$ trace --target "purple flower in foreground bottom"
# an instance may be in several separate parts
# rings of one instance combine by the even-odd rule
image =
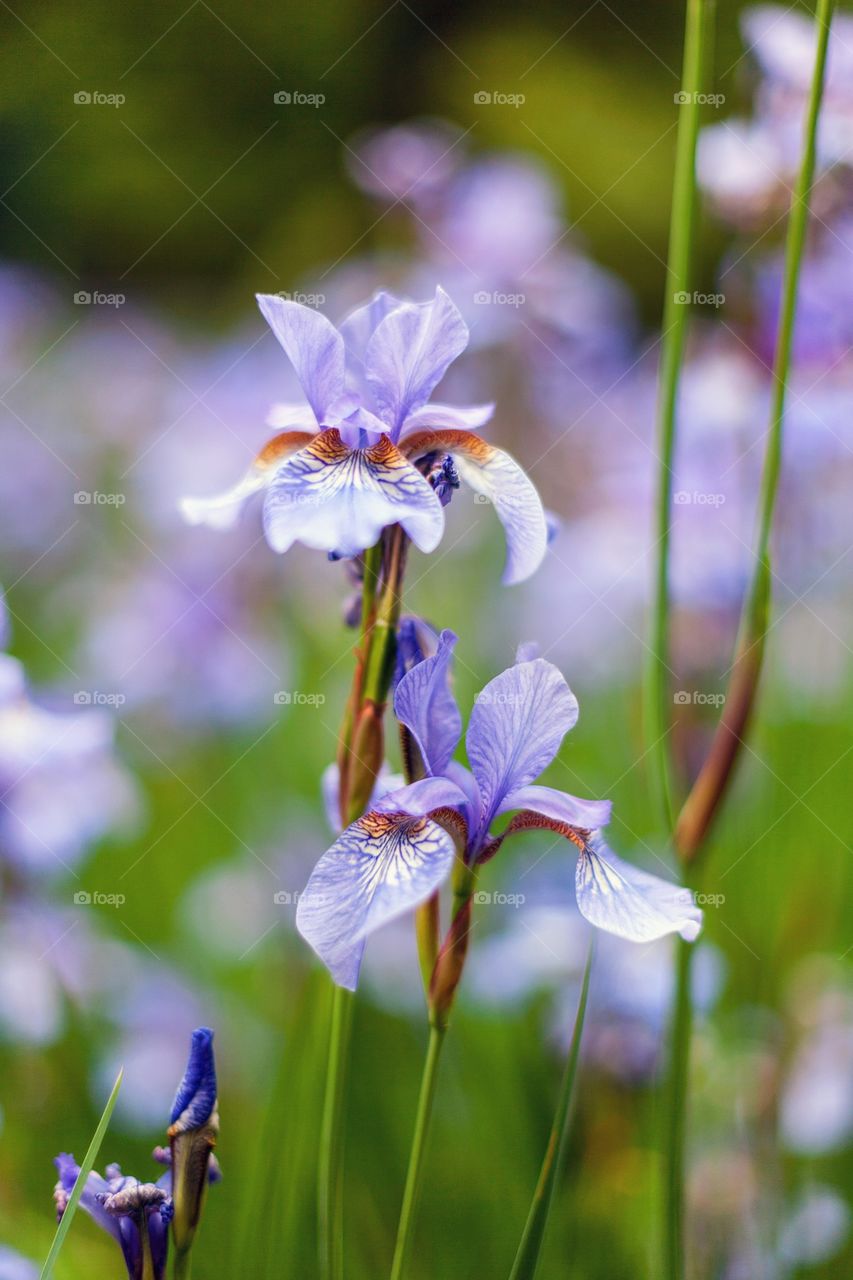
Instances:
[[[172,1200],[164,1183],[168,1180],[168,1173],[156,1184],[139,1182],[136,1178],[123,1176],[118,1165],[109,1165],[104,1178],[94,1171],[90,1173],[80,1199],[80,1206],[120,1244],[130,1280],[164,1280],[168,1250],[168,1226],[172,1213]],[[62,1154],[54,1160],[59,1174],[54,1194],[58,1217],[62,1217],[80,1170],[72,1155]]]
[[[277,552],[286,552],[296,542],[345,557],[355,556],[375,543],[384,527],[399,523],[416,546],[428,553],[437,547],[444,529],[443,499],[432,480],[446,490],[447,458],[451,455],[461,478],[494,505],[506,531],[508,554],[504,581],[519,582],[535,571],[546,552],[547,532],[541,501],[529,478],[512,458],[474,433],[491,417],[492,405],[465,408],[429,403],[433,390],[468,343],[468,327],[447,294],[438,287],[433,300],[416,305],[381,291],[344,321],[339,330],[314,309],[273,295],[257,295],[260,308],[295,369],[308,403],[276,405],[268,421],[282,430],[259,453],[246,476],[228,492],[210,499],[186,498],[181,507],[188,522],[226,529],[234,524],[247,498],[264,490],[264,528],[268,543]]]
[[[414,739],[428,776],[381,798],[366,815],[346,829],[318,863],[299,902],[296,924],[340,985],[355,989],[366,938],[383,924],[426,901],[447,878],[458,856],[472,869],[494,855],[507,835],[530,828],[549,828],[572,842],[577,849],[576,890],[579,910],[592,924],[623,937],[643,943],[676,931],[689,941],[700,933],[702,914],[685,890],[631,866],[609,850],[597,830],[609,821],[610,802],[585,800],[534,782],[556,755],[563,738],[578,720],[578,703],[558,669],[549,662],[521,654],[518,663],[491,681],[480,694],[471,713],[465,742],[471,771],[452,760],[461,735],[461,717],[449,684],[450,660],[457,637],[445,630],[436,654],[417,665],[400,680],[395,695],[395,713]],[[500,834],[490,832],[495,817],[513,811],[515,815]]]

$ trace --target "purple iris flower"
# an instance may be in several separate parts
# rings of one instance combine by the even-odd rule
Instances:
[[[317,310],[274,295],[258,295],[259,307],[295,369],[308,403],[276,405],[267,421],[280,430],[259,453],[246,476],[230,491],[211,499],[185,499],[181,507],[188,522],[231,528],[249,496],[265,490],[264,530],[272,550],[285,553],[298,540],[310,547],[351,558],[375,543],[384,527],[399,522],[416,546],[428,553],[437,547],[444,529],[443,505],[458,476],[495,506],[506,533],[508,553],[504,580],[513,584],[533,574],[545,554],[547,539],[545,516],[536,490],[518,463],[474,433],[489,420],[494,406],[457,407],[429,402],[434,389],[468,342],[468,327],[448,295],[439,286],[432,301],[414,304],[382,291],[348,317],[338,330]]]
[[[120,1244],[130,1280],[164,1280],[168,1250],[168,1225],[172,1215],[172,1201],[167,1185],[170,1175],[165,1173],[158,1183],[141,1183],[136,1178],[123,1176],[118,1165],[108,1166],[103,1177],[94,1171],[89,1174],[79,1205]],[[72,1155],[62,1154],[55,1159],[59,1177],[54,1194],[58,1217],[63,1215],[80,1170]]]
[[[530,828],[548,828],[570,840],[577,848],[576,891],[579,910],[592,924],[631,940],[645,942],[676,932],[691,941],[699,934],[702,914],[685,890],[631,866],[609,850],[597,830],[610,820],[610,802],[581,799],[535,781],[556,756],[564,736],[578,720],[578,702],[556,666],[521,649],[517,663],[490,682],[477,697],[465,737],[470,770],[452,760],[461,736],[461,716],[450,686],[450,664],[456,636],[445,630],[435,655],[418,664],[398,681],[394,712],[416,743],[427,776],[378,800],[364,816],[350,826],[320,859],[299,902],[296,924],[340,985],[355,989],[367,937],[382,925],[425,902],[448,877],[457,857],[472,869],[493,856],[508,835]],[[493,820],[505,813],[515,813],[501,834],[492,833]]]

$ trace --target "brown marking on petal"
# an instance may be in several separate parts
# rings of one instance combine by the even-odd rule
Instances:
[[[464,851],[468,837],[468,828],[464,817],[455,809],[448,807],[443,807],[429,812],[429,818],[445,829],[457,845]]]
[[[283,431],[271,438],[263,447],[254,459],[254,466],[260,470],[265,471],[290,454],[299,450],[311,442],[315,438],[311,433],[302,431]]]
[[[314,436],[307,450],[325,464],[335,464],[346,458],[353,451],[342,441],[339,431],[335,428],[327,428]]]
[[[507,837],[519,831],[537,829],[548,829],[573,843],[581,853],[585,853],[590,834],[589,830],[573,826],[567,823],[552,819],[532,811],[524,810],[514,816],[504,831],[490,841],[483,849],[478,859],[478,865],[490,860],[496,854]]]
[[[408,833],[416,838],[426,827],[428,821],[424,818],[415,818],[402,811],[391,813],[383,813],[375,811],[370,811],[362,816],[356,823],[370,839],[382,839],[398,832],[404,824]]]
[[[424,430],[413,434],[400,442],[400,451],[408,458],[422,457],[427,454],[441,452],[466,456],[479,465],[486,465],[495,454],[495,449],[479,435],[462,429],[444,429],[440,430]]]
[[[386,434],[383,434],[377,442],[365,450],[365,455],[370,463],[384,467],[402,467],[408,465],[407,460]]]

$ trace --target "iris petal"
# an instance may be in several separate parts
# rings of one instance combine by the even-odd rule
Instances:
[[[365,349],[364,372],[380,416],[397,432],[409,414],[424,405],[452,362],[464,351],[468,341],[468,329],[460,313],[444,290],[438,287],[433,299],[423,304],[404,303],[389,312],[376,327]]]
[[[516,584],[531,576],[542,562],[548,545],[548,528],[545,513],[537,491],[525,472],[509,454],[490,445],[480,437],[463,430],[419,431],[406,436],[401,445],[408,458],[416,459],[430,453],[446,452],[452,455],[462,480],[494,506],[504,528],[507,545],[507,557],[503,578],[505,584]]]
[[[256,457],[247,473],[236,485],[221,494],[206,498],[186,498],[181,501],[180,508],[185,520],[192,525],[204,524],[208,527],[225,530],[234,526],[246,501],[254,494],[266,488],[270,483],[281,462],[310,442],[314,435],[303,431],[286,431],[272,438]]]
[[[345,389],[345,359],[344,340],[328,319],[315,309],[283,298],[277,295],[257,294],[257,301],[261,311],[292,364],[318,424],[323,425],[342,397]]]
[[[609,801],[586,800],[547,786],[537,785],[527,785],[510,792],[498,807],[497,813],[504,813],[513,810],[528,810],[559,823],[563,823],[586,830],[593,830],[607,825],[610,819],[611,805]]]
[[[688,890],[634,867],[613,853],[600,838],[594,837],[579,855],[576,871],[576,893],[579,910],[590,923],[618,936],[637,942],[649,942],[672,933],[679,933],[685,941],[694,941],[702,928],[702,911],[694,905],[692,896]]]
[[[297,539],[307,546],[352,557],[375,543],[384,527],[399,522],[416,546],[428,553],[440,542],[444,521],[441,505],[430,485],[386,437],[367,449],[349,449],[335,429],[323,431],[278,470],[266,496],[264,522],[268,543],[278,552],[285,552]]]
[[[448,876],[457,852],[453,839],[441,826],[426,817],[414,818],[405,813],[369,813],[348,828],[320,859],[299,902],[296,921],[300,932],[327,967],[336,983],[352,990],[356,989],[366,937],[383,925],[426,901]]]
[[[402,677],[397,686],[394,702],[396,716],[413,734],[428,772],[436,775],[444,772],[461,738],[461,716],[450,685],[452,652],[458,637],[446,629],[440,636],[438,651],[432,656],[421,661]]]
[[[577,722],[578,703],[560,671],[543,658],[516,664],[488,683],[475,701],[469,721],[466,742],[470,764],[480,786],[487,824],[508,795],[534,781],[554,758],[564,736]]]

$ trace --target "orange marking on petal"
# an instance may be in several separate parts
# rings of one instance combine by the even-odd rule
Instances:
[[[365,452],[365,456],[373,464],[385,467],[398,467],[408,465],[406,460],[398,448],[393,444],[388,435],[383,434],[377,443],[368,448]]]
[[[494,455],[495,449],[480,436],[462,429],[446,429],[434,431],[426,430],[414,434],[401,442],[400,448],[407,458],[421,457],[432,452],[458,453],[470,458],[479,465],[485,465]]]
[[[297,451],[312,441],[314,437],[311,433],[300,431],[283,431],[270,439],[255,457],[253,465],[261,470],[266,470],[289,454]]]
[[[357,824],[370,839],[381,839],[399,831],[402,824],[406,825],[408,834],[416,836],[427,826],[426,819],[422,818],[414,818],[403,811],[389,814],[371,811],[361,817]]]
[[[339,431],[335,428],[327,428],[314,437],[309,448],[310,453],[324,463],[329,464],[334,464],[346,458],[353,451],[342,441]]]

